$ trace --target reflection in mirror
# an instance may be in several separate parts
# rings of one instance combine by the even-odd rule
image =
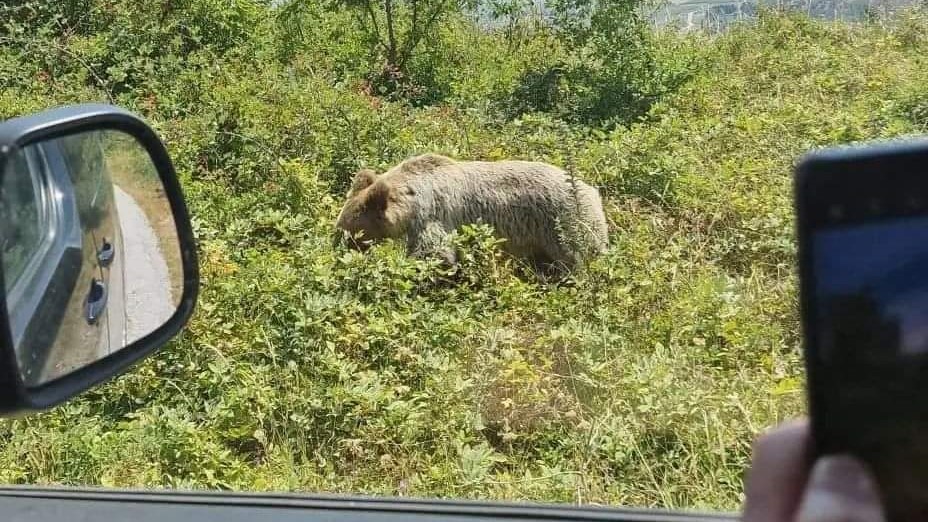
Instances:
[[[160,177],[145,148],[129,134],[101,129],[32,144],[13,153],[0,180],[0,218],[4,224],[0,241],[6,301],[13,341],[25,385],[37,386],[81,368],[131,344],[164,324],[178,308],[184,285],[177,228]]]

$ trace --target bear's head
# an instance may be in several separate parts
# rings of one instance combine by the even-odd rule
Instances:
[[[385,181],[378,180],[379,176],[372,169],[362,169],[355,174],[345,203],[336,222],[337,234],[335,240],[339,242],[346,238],[348,245],[363,251],[374,243],[383,239],[397,236],[395,215],[389,208],[396,200],[395,191]]]

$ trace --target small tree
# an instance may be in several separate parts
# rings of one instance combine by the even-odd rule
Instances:
[[[548,112],[568,121],[609,125],[633,121],[645,115],[653,103],[666,93],[676,88],[689,76],[692,65],[683,56],[670,65],[658,55],[652,30],[644,13],[651,0],[548,0],[546,4],[553,16],[553,28],[566,51],[566,55],[542,67],[526,71],[513,92],[508,104],[512,115],[535,111]]]
[[[409,76],[407,68],[411,59],[419,46],[426,38],[435,38],[441,22],[448,15],[459,12],[473,4],[474,0],[339,0],[339,3],[353,10],[360,25],[368,35],[374,52],[381,58],[382,67],[372,75],[372,82],[380,93],[385,94],[397,92],[407,85]]]
[[[487,0],[486,3],[490,16],[495,20],[504,22],[504,27],[507,44],[510,50],[518,48],[521,43],[520,39],[519,30],[526,16],[530,11],[533,6],[533,0]]]

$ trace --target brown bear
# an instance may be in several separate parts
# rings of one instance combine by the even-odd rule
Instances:
[[[598,190],[569,175],[561,169],[544,163],[524,161],[457,161],[435,153],[411,157],[380,176],[367,168],[356,173],[335,226],[343,233],[361,239],[351,243],[362,249],[384,238],[404,239],[408,253],[415,256],[438,255],[453,264],[456,258],[446,241],[448,235],[463,225],[484,223],[492,226],[497,236],[503,239],[502,250],[541,267],[572,269],[591,257],[605,251],[608,241],[607,225]]]

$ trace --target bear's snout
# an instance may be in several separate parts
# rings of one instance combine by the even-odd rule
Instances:
[[[363,234],[357,235],[353,235],[348,231],[343,229],[337,228],[333,236],[332,244],[334,248],[344,245],[352,249],[362,252],[366,251],[373,245],[374,240],[365,238]]]

